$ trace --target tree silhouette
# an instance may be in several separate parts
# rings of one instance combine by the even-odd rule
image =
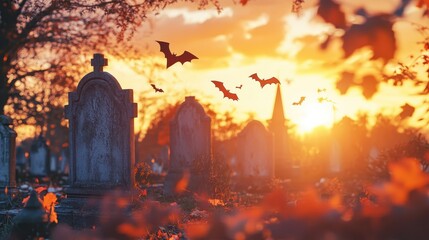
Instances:
[[[134,54],[130,43],[124,40],[132,37],[137,27],[143,23],[147,17],[148,13],[161,10],[168,5],[180,1],[176,0],[134,1],[108,0],[81,1],[75,0],[54,0],[50,1],[36,0],[0,0],[0,114],[10,113],[21,114],[25,116],[30,116],[44,110],[44,103],[51,102],[59,105],[65,96],[64,92],[72,89],[76,78],[81,75],[86,69],[81,68],[83,62],[88,60],[85,55],[98,51],[120,58]],[[190,0],[203,7],[211,3],[220,11],[220,7],[216,0]],[[25,123],[27,119],[23,118],[19,123]]]

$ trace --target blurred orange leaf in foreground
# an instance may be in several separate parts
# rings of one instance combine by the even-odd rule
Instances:
[[[178,181],[175,187],[175,192],[178,193],[183,193],[187,188],[189,182],[190,176],[190,175],[189,171],[184,171],[183,174],[182,178]]]
[[[391,162],[388,166],[389,171],[391,176],[390,182],[385,183],[380,186],[375,186],[371,188],[372,192],[386,201],[395,204],[401,205],[407,202],[409,193],[414,190],[418,190],[428,185],[429,181],[429,175],[422,171],[420,164],[417,159],[411,158],[407,158],[399,161]]]

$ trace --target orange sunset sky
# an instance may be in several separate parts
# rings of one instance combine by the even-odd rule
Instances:
[[[164,64],[165,60],[156,40],[170,42],[170,49],[179,55],[186,49],[200,58],[184,64],[177,63],[168,69],[159,69],[150,80],[131,67],[130,62],[118,61],[109,57],[109,66],[104,69],[115,76],[124,88],[134,88],[136,101],[140,91],[151,89],[150,83],[154,83],[166,92],[153,95],[169,98],[169,93],[180,92],[184,95],[194,95],[197,99],[216,104],[221,109],[234,109],[237,118],[245,119],[248,113],[252,113],[256,119],[265,120],[271,117],[276,89],[276,85],[268,85],[261,89],[258,83],[248,77],[256,72],[262,78],[276,77],[280,80],[285,113],[287,118],[298,126],[298,131],[303,133],[319,125],[329,125],[347,115],[353,118],[359,112],[365,111],[374,114],[378,112],[393,115],[399,115],[402,104],[408,103],[416,107],[416,115],[426,111],[420,107],[424,98],[416,94],[418,90],[409,86],[395,87],[387,83],[381,83],[378,92],[370,99],[365,99],[360,87],[353,87],[343,96],[334,86],[343,69],[354,72],[373,72],[380,63],[368,61],[370,50],[363,50],[345,60],[339,39],[333,41],[326,50],[321,50],[319,46],[326,38],[326,33],[333,31],[333,27],[323,22],[316,14],[317,1],[305,0],[300,17],[291,12],[292,1],[278,0],[251,0],[244,6],[227,1],[221,1],[223,9],[219,14],[213,6],[200,11],[195,4],[174,4],[156,14],[151,15],[131,40],[147,54],[139,59],[137,64],[144,66],[148,59],[157,59]],[[404,17],[398,18],[393,26],[398,46],[392,66],[400,60],[406,63],[411,61],[409,56],[419,52],[417,42],[423,39],[410,22],[429,24],[428,18],[421,18],[423,10],[410,3],[405,12]],[[399,5],[400,0],[362,0],[358,1],[346,0],[339,0],[344,11],[349,13],[363,6],[369,14],[390,13]],[[210,80],[217,80],[223,82],[227,88],[238,95],[239,101],[226,100]],[[335,103],[335,114],[332,103],[318,103],[317,97],[327,97]],[[307,98],[301,106],[292,106],[293,102],[298,101],[302,95]],[[350,15],[348,21],[359,21]],[[317,93],[317,89],[323,89],[327,92]],[[234,88],[243,84],[242,89]],[[285,80],[291,80],[290,85]]]

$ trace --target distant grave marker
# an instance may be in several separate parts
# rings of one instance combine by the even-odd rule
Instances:
[[[50,151],[45,140],[41,134],[37,139],[35,139],[31,146],[29,160],[29,167],[30,175],[38,177],[42,177],[47,176],[50,170]]]
[[[28,161],[25,155],[25,150],[20,146],[19,145],[16,149],[16,169],[20,172],[26,171],[28,167]]]
[[[244,177],[267,177],[269,178],[274,177],[273,140],[273,135],[269,132],[267,130],[261,122],[255,120],[248,123],[244,129],[239,133],[237,141],[237,167],[238,175]]]
[[[178,181],[189,175],[189,183],[187,189],[192,192],[210,192],[207,179],[210,170],[211,158],[211,119],[205,112],[201,104],[197,102],[194,96],[188,96],[178,109],[174,118],[170,123],[170,162],[169,171],[165,180],[164,191],[166,195],[174,195],[176,185]]]

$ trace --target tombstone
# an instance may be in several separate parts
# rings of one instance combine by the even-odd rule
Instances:
[[[133,90],[122,90],[118,81],[110,74],[103,71],[103,66],[108,65],[102,54],[94,54],[91,64],[94,68],[93,72],[86,74],[79,83],[76,91],[69,93],[69,105],[65,106],[65,116],[69,121],[70,172],[69,177],[69,186],[65,190],[67,197],[58,208],[59,221],[71,224],[75,227],[88,227],[95,223],[96,218],[98,218],[97,207],[97,202],[92,199],[98,199],[114,190],[119,190],[130,193],[134,183],[134,177],[133,170],[135,159],[134,119],[137,114],[137,105],[133,101]],[[83,215],[88,215],[87,219],[79,217]],[[91,202],[96,205],[91,206]]]
[[[42,135],[38,135],[40,136],[35,140],[31,146],[29,160],[29,171],[31,176],[38,177],[43,177],[48,175],[50,171],[50,152],[45,140]]]
[[[53,155],[51,155],[50,162],[50,172],[53,173],[57,173],[58,171],[58,163],[59,161],[57,156]]]
[[[170,123],[170,161],[169,170],[164,185],[164,193],[167,195],[176,195],[175,189],[176,185],[185,175],[189,177],[189,182],[187,188],[190,192],[210,192],[208,185],[207,179],[210,168],[211,160],[211,119],[205,112],[201,104],[197,102],[194,96],[188,96],[178,109],[174,118]]]
[[[243,177],[259,177],[270,178],[274,177],[273,140],[273,136],[265,127],[261,122],[254,120],[247,124],[245,128],[239,133],[237,141],[237,175]]]
[[[25,150],[20,146],[19,145],[16,149],[16,167],[17,171],[22,173],[23,172],[27,170],[28,165],[28,161],[25,155]]]
[[[12,123],[12,120],[8,117],[0,114],[0,190],[1,198],[3,201],[6,186],[10,190],[15,189],[16,185],[15,170],[16,158],[15,151],[16,139],[17,135],[15,131],[9,127]]]

